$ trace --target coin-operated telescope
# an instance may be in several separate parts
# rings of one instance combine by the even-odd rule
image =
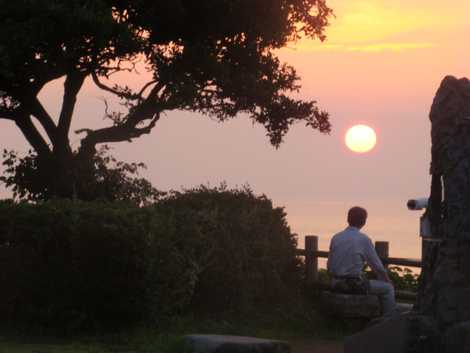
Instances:
[[[431,225],[428,215],[427,210],[429,198],[417,198],[415,199],[411,199],[407,201],[407,206],[409,210],[425,210],[425,211],[420,218],[420,236],[423,238],[428,239],[432,238]]]
[[[428,204],[428,198],[419,198],[415,199],[412,199],[408,200],[407,205],[408,209],[411,210],[422,210],[427,208]]]

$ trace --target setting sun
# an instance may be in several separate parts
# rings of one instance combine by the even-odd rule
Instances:
[[[376,144],[377,139],[375,131],[370,127],[366,125],[355,125],[348,130],[345,137],[345,142],[347,147],[351,150],[358,153],[363,153],[368,152],[374,148]]]

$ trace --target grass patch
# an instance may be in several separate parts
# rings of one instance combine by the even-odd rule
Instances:
[[[310,315],[304,314],[291,314],[262,315],[239,317],[232,315],[227,319],[213,317],[204,319],[194,316],[179,317],[166,320],[159,328],[141,327],[120,332],[63,338],[49,337],[38,337],[10,334],[0,337],[0,353],[182,353],[189,352],[182,338],[186,334],[222,334],[252,336],[263,338],[293,341],[301,339],[340,340],[346,335],[358,330],[360,323],[343,321],[325,318],[312,311]]]
[[[140,333],[134,336],[131,334],[122,334],[113,337],[107,336],[90,338],[88,337],[71,338],[66,340],[53,338],[34,340],[36,339],[3,338],[0,342],[0,353],[183,353],[188,351],[181,336],[153,333],[148,332],[144,334]]]

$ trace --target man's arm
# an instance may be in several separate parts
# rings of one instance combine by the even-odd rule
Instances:
[[[331,272],[331,264],[330,260],[331,248],[331,243],[329,249],[329,254],[327,260],[327,271],[330,272]]]
[[[382,281],[389,282],[387,283],[393,284],[389,276],[387,271],[385,269],[384,273],[383,271],[379,271],[375,270],[374,272],[376,273],[378,279]]]
[[[333,235],[333,238],[330,240],[329,249],[328,257],[327,262],[327,271],[331,273],[331,260],[333,247],[333,243],[335,238]]]
[[[368,237],[367,242],[365,249],[365,258],[366,262],[371,268],[374,272],[379,280],[387,282],[393,284],[389,276],[387,271],[381,261],[373,245],[372,241]]]

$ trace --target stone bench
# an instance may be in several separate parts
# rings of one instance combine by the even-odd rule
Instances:
[[[322,310],[329,315],[344,318],[365,318],[370,319],[375,318],[381,315],[381,307],[377,295],[368,295],[346,294],[329,291],[322,291],[320,298]]]
[[[184,340],[189,347],[191,347],[191,353],[291,353],[288,343],[282,341],[262,339],[251,337],[220,335],[188,335],[183,338]]]
[[[322,310],[327,314],[333,316],[345,318],[359,318],[372,319],[381,316],[381,306],[377,295],[369,295],[347,294],[330,291],[323,291],[320,298]],[[413,304],[396,302],[398,312],[402,313],[411,312]]]

